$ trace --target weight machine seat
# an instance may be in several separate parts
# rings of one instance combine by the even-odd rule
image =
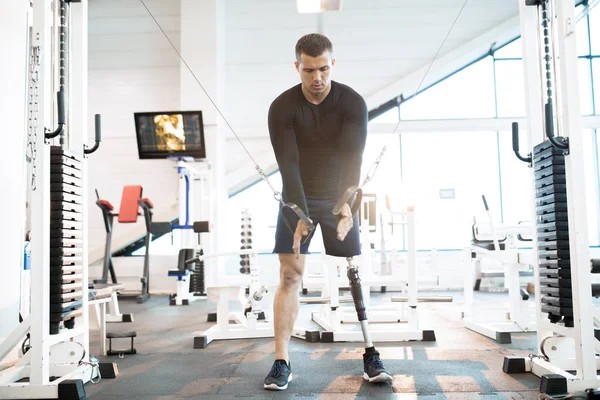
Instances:
[[[491,251],[495,250],[494,240],[482,240],[478,239],[478,224],[476,223],[472,225],[472,240],[471,245],[479,247]],[[505,250],[505,246],[506,236],[498,240],[499,245],[501,250]]]
[[[137,222],[139,205],[138,202],[142,197],[142,185],[136,185],[134,186],[125,186],[123,189],[122,196],[118,218],[119,223],[133,223]]]
[[[189,248],[183,248],[185,249],[180,249],[178,256],[178,270],[182,272],[183,272],[187,269],[188,270],[193,270],[195,265],[195,263],[191,264],[186,264],[186,261],[191,259],[195,257],[196,253],[195,249]]]
[[[108,201],[106,200],[99,200],[99,203],[106,207],[108,210],[109,211],[113,211],[114,209],[113,205]]]
[[[195,257],[196,255],[195,249],[188,248],[184,248],[179,250],[178,259],[178,264],[177,269],[172,269],[168,271],[168,276],[184,276],[187,274],[187,270],[193,270],[195,264],[186,264],[186,261]]]

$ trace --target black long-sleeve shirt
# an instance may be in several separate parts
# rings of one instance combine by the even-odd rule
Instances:
[[[273,101],[269,110],[268,123],[271,141],[282,178],[284,201],[296,204],[309,216],[306,198],[338,200],[348,187],[359,185],[362,160],[367,135],[368,111],[364,99],[355,91],[347,85],[332,81],[330,93],[319,105],[311,104],[305,97],[299,84],[285,91]]]

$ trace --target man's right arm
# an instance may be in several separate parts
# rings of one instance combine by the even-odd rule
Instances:
[[[284,202],[290,202],[295,204],[302,209],[305,214],[309,216],[307,204],[301,179],[299,164],[299,156],[293,121],[293,114],[288,109],[284,110],[274,101],[269,110],[268,119],[268,124],[271,141],[282,179],[284,191]]]

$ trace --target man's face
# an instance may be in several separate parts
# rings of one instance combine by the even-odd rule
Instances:
[[[333,66],[335,65],[335,59],[332,58],[330,53],[327,51],[316,57],[312,57],[302,53],[300,57],[300,62],[295,62],[296,68],[299,72],[304,89],[317,98],[327,91],[330,85]]]

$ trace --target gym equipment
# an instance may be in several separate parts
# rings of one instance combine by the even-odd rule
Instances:
[[[137,353],[137,352],[134,346],[134,338],[138,335],[133,331],[131,332],[118,332],[107,333],[106,337],[109,341],[109,348],[107,352],[107,356],[111,356],[118,355],[116,356],[128,355],[132,355]],[[130,338],[131,344],[129,349],[115,350],[112,349],[112,339],[117,339],[119,338]]]
[[[352,258],[348,258],[347,276],[352,297],[355,304],[354,308],[340,306],[338,274],[337,266],[329,262],[324,272],[325,283],[323,293],[326,302],[312,315],[312,319],[325,330],[321,335],[321,342],[351,342],[365,340],[365,334],[353,329],[352,324],[359,322],[362,329],[367,329],[366,322],[362,322],[361,318],[365,317],[363,308],[368,307],[370,319],[376,326],[368,335],[377,341],[401,341],[412,340],[435,341],[435,331],[420,329],[418,322],[416,276],[416,251],[414,229],[414,209],[410,207],[404,215],[405,221],[396,223],[406,223],[408,232],[407,255],[407,276],[405,280],[400,277],[399,260],[392,269],[392,274],[387,276],[377,276],[373,274],[373,269],[369,235],[369,207],[362,207],[361,221],[362,253],[360,257],[363,262],[361,267],[363,277],[359,278],[359,271]],[[371,306],[370,301],[370,286],[392,285],[402,286],[403,291],[408,290],[406,302],[401,301]],[[369,197],[365,196],[361,200],[366,202]]]
[[[251,248],[230,252],[225,252],[201,255],[186,261],[186,263],[196,263],[212,258],[231,256],[247,256],[246,260],[250,269],[249,283],[235,284],[207,287],[208,299],[217,302],[217,311],[216,316],[209,315],[209,322],[217,322],[214,326],[202,332],[194,333],[194,340],[193,345],[194,349],[205,349],[213,340],[260,338],[274,337],[274,332],[272,314],[272,298],[271,294],[275,288],[270,288],[260,284],[256,257],[257,251]],[[321,334],[317,331],[309,331],[295,326],[292,336],[311,342],[318,342]],[[243,312],[229,312],[231,301],[237,301],[241,306]]]
[[[169,270],[168,276],[177,278],[177,292],[169,297],[170,305],[189,305],[189,303],[199,299],[206,299],[206,278],[204,262],[193,264],[185,264],[186,260],[196,257],[196,252],[203,253],[201,234],[210,232],[210,221],[194,221],[194,204],[200,204],[199,212],[201,219],[205,214],[211,215],[212,206],[209,185],[205,185],[207,179],[211,177],[210,163],[204,162],[200,163],[196,166],[193,159],[180,157],[171,159],[176,160],[179,179],[179,223],[175,224],[168,222],[158,222],[152,223],[152,233],[172,233],[175,229],[180,231],[180,247],[177,269]],[[200,199],[196,202],[194,187],[197,181],[200,185]],[[205,201],[209,200],[207,213],[205,211]],[[194,244],[193,233],[197,234],[197,240]]]
[[[583,392],[582,398],[597,398],[596,390],[600,385],[598,374],[600,367],[598,331],[600,324],[600,312],[591,299],[600,295],[597,285],[592,284],[591,273],[597,273],[598,260],[590,261],[586,208],[584,159],[579,99],[577,42],[573,1],[567,0],[528,0],[519,2],[522,34],[528,122],[528,148],[532,151],[525,156],[519,153],[518,125],[513,123],[513,149],[518,158],[528,164],[532,178],[536,218],[534,226],[535,293],[537,310],[537,353],[524,357],[505,357],[502,371],[509,373],[531,372],[541,377],[540,391],[547,395],[568,397],[575,392]],[[558,92],[555,99],[552,88]]]
[[[93,280],[93,284],[104,284],[108,283],[108,275],[110,271],[111,283],[115,284],[119,283],[113,266],[112,257],[111,246],[113,230],[113,220],[116,215],[119,223],[137,223],[138,216],[143,214],[146,230],[145,241],[145,249],[143,273],[140,279],[141,285],[140,291],[136,292],[121,292],[122,296],[132,295],[136,296],[137,302],[142,303],[146,301],[150,296],[149,291],[149,252],[152,234],[151,229],[153,210],[154,206],[150,199],[142,197],[143,189],[141,185],[134,185],[130,186],[124,186],[121,201],[119,213],[114,213],[114,207],[109,201],[100,199],[97,189],[96,192],[97,199],[96,204],[102,211],[106,232],[105,253],[103,263],[103,267],[102,278]],[[140,208],[142,210],[142,214],[138,213]]]
[[[30,202],[31,240],[31,309],[29,315],[0,343],[0,361],[4,361],[17,347],[21,349],[20,358],[10,367],[0,371],[0,398],[22,399],[45,398],[85,398],[84,383],[98,379],[98,364],[89,353],[88,314],[87,203],[87,156],[97,150],[101,141],[100,116],[96,116],[96,145],[88,149],[84,143],[88,128],[87,115],[86,71],[73,66],[87,66],[87,2],[32,0],[29,8],[30,34],[28,91],[29,103],[27,107],[29,129],[27,150],[31,156]],[[56,104],[52,100],[54,89],[58,89]],[[55,107],[58,113],[56,117],[51,112]]]
[[[240,247],[242,250],[247,249],[252,249],[252,233],[251,216],[248,209],[245,209],[242,214],[241,227],[241,240],[242,246]],[[250,262],[248,255],[240,255],[240,273],[247,275],[251,273]]]
[[[524,332],[535,332],[536,328],[535,301],[529,301],[529,294],[520,287],[520,274],[527,274],[531,267],[532,261],[531,252],[519,251],[518,246],[520,241],[532,241],[527,236],[531,235],[532,228],[531,223],[521,223],[517,225],[505,225],[495,226],[485,196],[481,196],[489,219],[489,224],[474,223],[472,230],[473,236],[471,246],[463,250],[463,260],[465,273],[464,290],[464,302],[463,323],[465,327],[488,337],[502,344],[511,343],[511,333]],[[484,302],[474,302],[474,291],[479,291],[482,279],[487,277],[504,277],[504,287],[508,289],[508,314],[505,308],[495,309],[487,306],[483,306]],[[482,265],[485,261],[500,265],[501,269],[497,270],[483,269]]]
[[[248,294],[246,297],[246,285],[236,285],[212,287],[207,288],[208,299],[217,303],[216,325],[203,332],[194,335],[194,349],[205,348],[214,340],[270,337],[274,336],[270,307],[265,306],[271,303],[269,289],[259,284],[258,273],[255,261],[256,253],[254,249],[245,249],[236,252],[216,253],[204,255],[200,255],[193,259],[193,262],[201,262],[212,257],[235,256],[246,255],[251,270]],[[244,311],[231,313],[229,309],[231,301],[238,301]],[[210,320],[215,317],[208,316]]]
[[[309,234],[303,237],[304,241],[313,234],[315,227],[309,219],[296,204],[288,203],[284,202],[281,193],[272,186],[266,174],[255,161],[235,131],[210,96],[187,63],[158,21],[146,5],[144,0],[139,0],[179,57],[213,105],[218,113],[234,135],[250,158],[253,162],[257,171],[262,179],[268,184],[274,196],[275,200],[282,204],[283,210],[291,210],[295,220],[291,220],[284,214],[284,220],[289,230],[294,233],[298,220],[302,220],[309,230]],[[341,210],[342,203],[348,203],[353,210],[355,204],[360,204],[360,201],[356,202],[356,195],[361,193],[362,186],[347,188],[345,194],[333,210],[334,214],[338,214]],[[368,173],[366,179],[371,179],[379,163],[380,156]],[[425,73],[423,79],[419,84],[415,92],[418,93],[429,71],[429,67]],[[432,60],[430,66],[435,62],[439,53],[439,49]],[[448,36],[446,34],[440,48],[442,48]],[[392,132],[393,135],[400,124],[400,120]],[[449,30],[448,34],[452,31],[456,22],[456,20]],[[384,146],[382,154],[386,151]],[[417,305],[411,305],[411,308]],[[462,13],[463,7],[460,12]]]
[[[119,320],[113,320],[114,315],[107,314],[106,306],[118,311],[118,292],[125,288],[125,284],[108,284],[106,285],[95,285],[89,288],[89,303],[90,309],[89,326],[90,330],[96,329],[100,331],[100,355],[107,356],[106,343],[107,334],[106,327],[106,322],[133,322],[130,320],[126,320],[123,315]]]

